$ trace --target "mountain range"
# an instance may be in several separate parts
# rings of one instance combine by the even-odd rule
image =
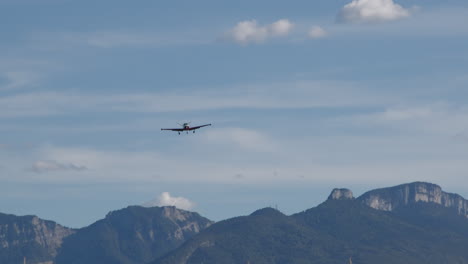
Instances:
[[[368,192],[355,199],[351,191],[346,189],[334,189],[326,201],[318,206],[290,216],[285,215],[271,208],[261,209],[248,216],[239,217],[219,222],[210,227],[188,241],[184,245],[165,256],[153,262],[153,264],[212,263],[302,263],[332,264],[345,263],[351,258],[354,263],[403,263],[407,264],[432,263],[468,263],[468,219],[460,208],[467,201],[457,200],[460,196],[442,192],[439,186],[432,184],[417,182]],[[460,203],[443,202],[442,197],[451,201],[460,201]]]
[[[56,256],[58,251],[61,247],[64,239],[76,232],[76,230],[64,227],[52,221],[43,220],[35,216],[18,216],[0,213],[0,263],[4,264],[15,263],[23,263],[24,256],[28,258],[29,263],[50,263]]]
[[[451,263],[468,264],[468,201],[459,195],[444,192],[438,185],[422,182],[415,182],[387,188],[372,190],[356,198],[349,189],[334,189],[326,201],[316,207],[288,216],[272,208],[263,208],[247,216],[236,217],[215,223],[197,214],[172,207],[154,207],[148,208],[133,206],[111,212],[103,219],[81,229],[69,229],[50,221],[45,221],[33,216],[22,217],[0,214],[0,264],[22,263],[24,255],[30,263],[85,264],[166,264],[211,263],[316,263],[320,264],[357,263],[403,263],[407,264],[432,263],[436,264]]]

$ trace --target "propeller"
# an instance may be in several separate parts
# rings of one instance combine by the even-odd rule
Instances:
[[[192,122],[188,122],[183,124],[177,123],[177,124],[183,127],[186,125],[188,125]]]

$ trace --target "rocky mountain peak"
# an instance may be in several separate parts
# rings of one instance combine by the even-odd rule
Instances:
[[[352,191],[348,189],[342,188],[335,188],[331,193],[328,198],[328,200],[347,200],[354,199],[354,197]]]
[[[412,182],[414,183],[404,184],[388,188],[378,189],[367,192],[358,198],[362,202],[375,209],[387,211],[392,211],[401,206],[419,202],[433,203],[457,210],[459,214],[468,217],[468,201],[459,195],[444,192],[440,186],[431,183],[421,182]]]
[[[32,263],[37,262],[45,262],[50,261],[55,257],[65,238],[75,233],[75,230],[62,226],[52,221],[43,220],[36,216],[18,216],[0,213],[0,263],[22,263],[23,256],[27,257]]]
[[[179,209],[178,209],[174,206],[164,206],[166,207],[162,207],[162,212],[165,217],[174,221],[186,221],[190,214],[190,212]]]

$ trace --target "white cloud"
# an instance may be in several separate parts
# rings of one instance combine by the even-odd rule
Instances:
[[[391,0],[353,0],[352,2],[344,6],[338,15],[338,21],[348,23],[365,23],[380,22],[396,20],[410,16],[410,11],[397,4]]]
[[[85,166],[73,164],[74,163],[62,163],[52,160],[41,160],[33,163],[31,170],[37,173],[40,173],[54,171],[82,171],[87,169]]]
[[[308,37],[314,39],[322,38],[327,36],[327,33],[322,27],[318,26],[313,26],[308,32]]]
[[[376,21],[366,21],[362,19],[354,21],[345,21],[338,14],[337,21],[344,23],[355,23],[356,25],[352,27],[348,27],[340,25],[330,26],[327,31],[332,32],[334,36],[352,36],[359,35],[364,36],[366,35],[400,37],[404,36],[417,37],[430,37],[467,36],[468,32],[468,27],[465,26],[466,17],[468,17],[468,9],[443,8],[435,10],[427,10],[420,12],[413,8],[408,8],[408,13],[411,18],[405,19],[401,19],[396,23],[380,23],[379,27],[367,26]]]
[[[289,20],[285,19],[281,19],[273,23],[269,26],[269,30],[272,36],[285,36],[289,34],[292,30],[294,26]]]
[[[256,20],[252,20],[242,21],[237,24],[233,29],[226,33],[226,37],[237,43],[244,45],[251,43],[261,43],[272,37],[283,37],[288,35],[292,30],[295,25],[286,19],[281,19],[271,24],[264,26],[258,25]]]
[[[242,44],[246,44],[252,42],[258,42],[256,43],[262,42],[267,38],[268,34],[266,27],[258,27],[256,20],[250,21],[244,21],[240,22],[230,31],[228,35],[236,42]]]
[[[168,192],[163,192],[160,196],[153,200],[145,203],[141,206],[147,207],[162,206],[174,206],[180,209],[186,210],[190,210],[194,208],[195,207],[195,203],[186,198],[182,197],[177,197],[173,196]]]

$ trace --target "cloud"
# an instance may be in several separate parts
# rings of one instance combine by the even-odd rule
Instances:
[[[446,138],[453,138],[462,131],[468,131],[468,109],[466,106],[452,105],[444,103],[435,103],[431,104],[426,104],[414,105],[405,107],[401,106],[389,107],[382,111],[361,115],[351,118],[357,123],[363,125],[368,125],[378,127],[398,129],[402,132],[417,132],[423,135],[442,135]]]
[[[163,192],[160,196],[153,200],[145,203],[141,206],[147,207],[162,206],[174,206],[180,209],[186,210],[190,210],[194,208],[195,207],[195,203],[186,198],[182,197],[174,197],[168,192]]]
[[[349,82],[325,81],[296,81],[270,84],[242,85],[231,87],[225,87],[223,95],[214,89],[209,89],[201,93],[194,94],[188,93],[182,94],[150,93],[116,94],[107,95],[103,94],[81,93],[77,94],[53,92],[46,92],[24,93],[0,97],[0,117],[44,116],[63,115],[78,113],[105,113],[116,112],[139,113],[172,112],[237,108],[238,109],[254,108],[259,109],[288,109],[316,107],[339,107],[379,105],[390,100],[395,100],[396,95],[385,94],[369,91],[364,88],[360,88]]]
[[[254,19],[250,21],[244,21],[240,22],[227,34],[229,38],[232,38],[232,40],[240,44],[247,44],[252,42],[259,43],[265,41],[268,35],[267,29],[264,27],[259,27]]]
[[[434,114],[433,110],[431,108],[425,107],[414,107],[410,108],[391,108],[387,109],[378,116],[383,120],[388,121],[399,121],[412,120],[430,117],[430,116]]]
[[[10,157],[0,151],[0,159],[13,171],[15,167],[24,166],[19,164],[34,164],[29,170],[37,173],[51,171],[57,173],[43,173],[40,177],[36,177],[24,170],[15,172],[14,175],[22,175],[15,179],[20,180],[52,182],[72,182],[76,183],[87,182],[178,182],[203,181],[212,181],[223,180],[218,177],[227,171],[233,171],[231,164],[217,164],[208,159],[202,151],[193,150],[189,152],[200,158],[196,159],[192,156],[183,158],[179,153],[175,156],[169,155],[162,155],[155,150],[149,151],[111,151],[87,148],[66,148],[50,146],[41,146],[20,158]],[[63,174],[74,171],[80,171],[80,177],[63,177]],[[9,176],[0,175],[0,179]]]
[[[314,39],[323,38],[327,36],[328,34],[322,27],[318,26],[313,26],[308,32],[308,37]]]
[[[225,141],[227,137],[209,141],[204,137],[208,130],[195,137],[176,137],[178,141],[187,139],[181,148],[170,147],[174,153],[158,154],[157,150],[145,151],[115,151],[96,149],[45,147],[25,155],[12,155],[4,151],[0,153],[2,172],[0,179],[22,182],[84,183],[135,184],[153,185],[207,183],[212,184],[226,183],[253,184],[280,184],[284,182],[299,184],[307,182],[378,182],[419,180],[420,175],[424,175],[425,180],[432,180],[444,175],[446,182],[457,179],[468,172],[466,164],[466,148],[451,138],[446,137],[443,141],[438,135],[434,136],[425,132],[415,137],[413,133],[399,133],[391,136],[365,133],[356,135],[319,134],[308,137],[267,138],[261,145],[251,141],[255,136],[243,141],[242,145],[251,142],[253,148],[268,146],[269,142],[274,142],[276,150],[273,155],[266,153],[259,154],[254,152],[220,151],[215,146],[225,144],[241,148],[236,141]],[[54,173],[44,173],[36,175],[24,170],[25,164],[31,164],[40,156],[42,161],[55,161],[50,165],[40,167],[55,168],[64,167],[53,163],[68,164],[71,160],[76,168],[83,164],[92,169],[79,171],[79,177],[63,177],[74,171],[68,170],[54,170]],[[320,123],[328,131],[341,129],[332,121],[333,125]],[[358,124],[361,129],[363,124]]]
[[[250,151],[269,152],[276,150],[276,144],[266,135],[257,131],[248,129],[238,128],[225,128],[223,129],[212,129],[208,131],[203,134],[205,141],[212,143],[224,145],[232,145],[239,148]]]
[[[233,29],[226,33],[226,38],[231,40],[237,43],[242,45],[246,45],[252,43],[261,43],[272,37],[283,37],[288,35],[292,31],[294,24],[287,19],[281,19],[271,24],[264,26],[258,25],[256,20],[248,20],[239,22]]]
[[[273,36],[285,36],[289,34],[293,28],[295,26],[289,20],[285,19],[281,19],[271,24],[269,27],[270,34]]]
[[[127,47],[164,46],[194,44],[194,45],[201,44],[209,43],[209,37],[204,35],[204,33],[196,32],[183,33],[183,32],[176,34],[161,34],[157,35],[149,32],[138,32],[112,31],[104,31],[100,32],[78,34],[78,33],[68,35],[68,39],[73,42],[78,43],[82,43],[91,46],[102,48]]]
[[[410,11],[395,3],[391,0],[353,0],[352,2],[344,6],[341,10],[337,17],[337,21],[345,23],[367,23],[382,22],[396,20],[410,16]]]
[[[83,39],[88,45],[103,48],[108,48],[122,46],[138,46],[156,44],[161,40],[151,36],[138,35],[120,32],[99,32],[97,33],[91,33],[83,36]]]
[[[75,50],[82,47],[88,47],[104,49],[123,48],[146,48],[172,46],[199,45],[208,44],[213,42],[212,36],[216,33],[203,30],[194,29],[184,32],[178,32],[158,31],[156,34],[155,31],[148,31],[133,29],[111,30],[99,29],[95,31],[85,32],[35,32],[31,34],[31,41],[39,48],[43,50],[55,51],[60,50]]]
[[[71,163],[62,163],[52,160],[44,160],[46,161],[40,160],[42,161],[37,161],[32,164],[31,170],[37,173],[40,173],[54,171],[82,171],[88,169],[84,166],[78,165]]]
[[[243,179],[245,177],[242,173],[238,173],[234,175],[234,178],[237,179]]]
[[[3,90],[11,90],[21,88],[32,85],[35,82],[39,79],[38,75],[32,72],[22,71],[7,71],[2,74],[0,74],[0,80],[3,79],[3,85],[0,85],[0,91]]]
[[[458,141],[460,141],[466,143],[468,142],[468,132],[466,131],[462,131],[458,133],[453,137],[453,138]]]

